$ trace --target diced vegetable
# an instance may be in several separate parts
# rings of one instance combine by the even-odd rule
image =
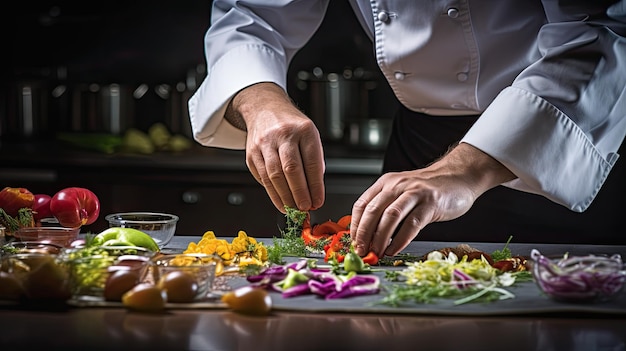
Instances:
[[[302,295],[313,294],[318,295],[326,299],[344,298],[378,293],[380,288],[380,283],[379,278],[373,275],[360,275],[353,271],[343,275],[338,275],[334,273],[329,269],[322,269],[309,266],[308,260],[304,259],[286,266],[273,266],[266,269],[258,275],[248,277],[248,281],[253,282],[252,286],[270,289],[280,292],[284,298],[288,298]]]

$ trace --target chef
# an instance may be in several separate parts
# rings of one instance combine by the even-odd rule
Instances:
[[[383,175],[353,203],[351,233],[357,252],[364,256],[370,249],[381,255],[396,255],[414,239],[504,242],[512,234],[515,242],[531,241],[623,243],[610,202],[623,203],[626,194],[619,150],[626,132],[626,1],[547,0],[435,1],[350,0],[350,5],[372,42],[377,63],[401,105],[394,119],[394,126],[384,160]],[[291,60],[322,23],[329,1],[215,0],[205,43],[207,76],[188,103],[194,138],[204,146],[246,150],[247,167],[280,212],[288,205],[305,211],[320,208],[325,200],[323,146],[316,125],[293,104],[286,92],[286,73]]]

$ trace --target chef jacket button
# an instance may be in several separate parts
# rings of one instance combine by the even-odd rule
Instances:
[[[451,18],[457,18],[459,15],[459,10],[456,8],[449,8],[447,11],[447,15]]]
[[[378,13],[378,18],[381,22],[386,23],[388,22],[390,17],[388,13],[384,11],[382,11]]]
[[[405,76],[406,75],[402,72],[395,72],[394,76],[396,80],[404,80]]]
[[[461,82],[463,82],[467,81],[468,78],[468,74],[466,73],[458,73],[457,76],[457,80]]]

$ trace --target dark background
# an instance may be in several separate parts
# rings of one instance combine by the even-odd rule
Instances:
[[[16,84],[23,81],[41,81],[52,84],[59,82],[70,85],[96,83],[100,84],[153,85],[166,83],[171,85],[186,81],[194,71],[197,84],[188,85],[189,90],[194,90],[204,75],[203,37],[210,24],[211,1],[114,1],[100,2],[39,0],[16,3],[12,12],[5,13],[8,26],[8,66],[4,66],[3,105],[2,114],[11,119],[12,94]],[[388,117],[395,100],[377,67],[371,42],[358,23],[347,1],[335,0],[330,3],[327,17],[312,40],[296,55],[289,69],[288,89],[297,104],[307,112],[309,92],[296,88],[298,71],[312,71],[314,67],[320,67],[326,72],[341,72],[345,69],[362,68],[373,75],[374,79],[380,82],[370,105],[372,115]],[[0,125],[0,136],[10,137],[13,132]],[[341,28],[331,27],[330,22],[341,23]],[[154,117],[150,124],[160,118]]]
[[[186,90],[177,96],[177,105],[186,110],[186,102],[205,75],[204,36],[210,24],[211,1],[123,1],[93,2],[69,0],[38,0],[14,3],[11,10],[0,13],[5,30],[0,101],[0,186],[25,187],[34,192],[52,194],[64,187],[75,186],[91,189],[98,195],[102,206],[100,220],[82,230],[95,232],[105,228],[104,215],[111,213],[129,211],[169,212],[181,216],[176,232],[185,235],[199,235],[210,229],[218,235],[236,235],[238,230],[246,230],[252,236],[276,236],[283,217],[272,205],[264,190],[247,171],[243,153],[239,151],[207,148],[195,143],[191,150],[179,154],[160,152],[151,155],[105,154],[71,148],[55,139],[57,133],[111,132],[82,120],[79,127],[71,123],[76,116],[85,120],[85,113],[72,111],[76,96],[92,98],[101,94],[89,93],[90,86],[118,84],[126,90],[146,84],[151,90],[140,100],[135,101],[125,128],[135,127],[144,131],[155,122],[164,122],[172,131],[190,134],[188,117],[180,113],[180,121],[186,128],[175,129],[167,110],[173,103],[154,96],[155,89],[162,84],[173,86],[183,82]],[[310,91],[298,86],[298,71],[310,72],[317,66],[330,73],[360,68],[371,73],[376,85],[369,105],[372,115],[391,118],[396,101],[377,68],[371,43],[345,0],[332,0],[327,17],[313,38],[295,57],[288,72],[288,89],[297,104],[308,114]],[[326,169],[327,203],[317,214],[320,220],[336,219],[350,212],[352,203],[379,175],[370,167],[363,172],[361,163],[371,164],[382,157],[381,149],[376,150],[327,144],[325,154],[339,165]],[[28,135],[23,132],[19,106],[24,86],[32,87],[36,107],[34,133]],[[68,89],[60,98],[52,97],[59,86]],[[344,165],[344,157],[352,158],[350,166]]]

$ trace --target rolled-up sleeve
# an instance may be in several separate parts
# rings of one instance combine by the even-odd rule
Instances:
[[[234,149],[244,149],[246,133],[230,125],[223,117],[229,101],[237,92],[246,87],[259,82],[273,82],[286,89],[287,68],[295,53],[309,40],[321,23],[329,1],[282,1],[278,0],[234,1],[217,0],[213,2],[211,25],[205,37],[205,53],[207,64],[207,75],[189,101],[188,106],[194,139],[202,145]]]
[[[544,25],[539,33],[537,42],[541,58],[520,73],[511,86],[503,90],[487,108],[462,141],[473,145],[495,158],[516,174],[518,178],[504,185],[523,191],[539,194],[578,212],[586,210],[597,194],[619,156],[617,152],[626,134],[626,40],[624,36],[624,13],[623,1],[610,9],[612,16],[600,16],[592,14],[580,20],[562,20]]]

